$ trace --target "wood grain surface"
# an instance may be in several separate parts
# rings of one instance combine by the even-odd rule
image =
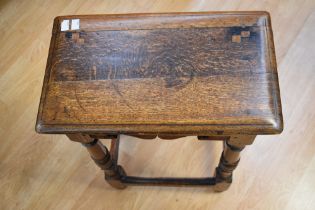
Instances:
[[[315,35],[315,2],[311,0],[302,1],[298,0],[286,1],[275,0],[257,1],[238,0],[232,1],[213,0],[203,1],[179,1],[171,0],[149,1],[145,0],[137,1],[64,1],[60,0],[48,1],[27,1],[0,1],[0,118],[1,145],[0,150],[0,209],[76,209],[125,209],[129,210],[164,209],[258,209],[313,210],[315,206],[315,149],[314,145],[315,135],[315,75],[314,71],[315,61],[314,39]],[[104,181],[104,175],[89,157],[85,149],[80,144],[71,142],[63,135],[38,135],[34,129],[47,57],[52,26],[52,21],[56,16],[71,14],[136,13],[149,12],[167,12],[212,11],[215,10],[265,10],[271,13],[278,67],[285,128],[281,135],[259,136],[254,143],[243,151],[241,161],[234,175],[234,182],[228,191],[217,194],[206,188],[144,187],[129,187],[122,191],[115,190]],[[173,141],[146,141],[122,135],[121,142],[119,163],[123,165],[128,173],[140,176],[209,176],[213,173],[222,151],[222,142],[196,141],[195,136]],[[110,142],[103,141],[108,147]]]
[[[206,135],[213,132],[261,134],[278,133],[282,131],[282,116],[270,18],[267,12],[206,12],[201,13],[180,13],[72,16],[57,17],[54,24],[51,43],[37,125],[37,131],[45,133],[64,133],[77,131],[84,132],[155,133],[176,133],[194,135],[201,134]],[[80,20],[80,28],[75,30],[60,31],[63,21]]]

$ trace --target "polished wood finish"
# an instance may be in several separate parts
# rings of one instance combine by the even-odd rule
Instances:
[[[240,152],[244,146],[253,142],[255,135],[280,133],[283,128],[282,114],[270,15],[266,12],[205,12],[201,13],[174,13],[76,16],[64,16],[55,18],[41,99],[36,126],[38,133],[61,133],[68,134],[69,139],[83,143],[97,165],[103,169],[108,183],[115,188],[123,189],[129,184],[162,185],[215,185],[215,191],[224,191],[231,185],[233,172],[239,161]],[[203,140],[225,140],[225,147],[214,177],[200,178],[148,178],[127,176],[123,168],[117,164],[120,134],[125,134],[147,139],[159,138],[173,139],[187,135],[196,135]],[[111,152],[92,136],[112,137]]]
[[[270,17],[267,12],[205,12],[201,13],[179,13],[73,16],[62,16],[55,19],[37,123],[36,130],[41,133],[68,133],[72,132],[117,134],[121,133],[135,135],[139,133],[194,135],[210,135],[215,133],[236,134],[272,134],[281,132],[283,128],[278,81]],[[61,31],[63,21],[80,20],[80,28],[76,30]]]
[[[224,191],[231,185],[233,172],[239,161],[240,152],[244,146],[253,142],[255,135],[280,133],[283,128],[282,114],[270,15],[266,12],[205,12],[201,13],[177,13],[71,16],[55,17],[40,105],[35,129],[40,133],[67,134],[69,139],[84,144],[95,163],[104,171],[106,181],[115,188],[123,189],[129,184],[162,185],[180,186],[185,185],[215,185],[214,191]],[[189,135],[197,135],[200,140],[225,140],[225,147],[214,177],[200,178],[149,178],[128,176],[118,162],[119,140],[121,133],[146,139],[160,138],[173,139]],[[97,138],[100,137],[113,137],[110,152]]]
[[[0,1],[1,15],[0,27],[2,35],[0,39],[1,46],[0,59],[0,111],[1,115],[0,128],[1,137],[0,160],[0,209],[155,209],[278,209],[290,210],[295,209],[313,210],[315,206],[315,174],[314,129],[315,125],[314,112],[315,86],[314,61],[315,49],[312,44],[314,39],[315,25],[314,1],[278,1],[274,0],[258,1],[241,0],[228,2],[215,0],[201,1],[182,1],[172,0],[162,1],[74,1],[11,1]],[[79,144],[68,141],[64,135],[39,135],[35,133],[34,128],[46,62],[53,19],[56,15],[75,14],[92,14],[146,12],[201,11],[205,10],[266,10],[271,13],[280,82],[285,128],[281,135],[265,136],[258,136],[253,146],[244,149],[238,168],[234,173],[234,182],[225,193],[212,193],[212,188],[136,187],[129,187],[124,190],[115,190],[105,183],[102,171],[90,160],[85,148]],[[129,174],[140,176],[207,176],[213,173],[222,151],[222,142],[206,141],[197,141],[195,136],[172,141],[145,141],[122,135],[121,139],[119,163],[123,165]],[[102,142],[109,147],[107,141]]]

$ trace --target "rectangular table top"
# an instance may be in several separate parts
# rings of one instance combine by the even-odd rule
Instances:
[[[177,133],[196,135],[215,133],[271,134],[281,132],[283,128],[280,97],[272,32],[269,14],[265,12],[204,12],[202,13],[182,13],[66,16],[55,18],[36,127],[39,133],[70,133],[74,132],[95,133]]]

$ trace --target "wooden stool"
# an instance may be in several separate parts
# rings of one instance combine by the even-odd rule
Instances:
[[[55,18],[36,127],[38,133],[65,134],[73,141],[80,142],[84,145],[97,165],[105,171],[105,179],[114,187],[121,189],[130,184],[161,185],[214,185],[216,191],[222,191],[228,188],[232,181],[232,173],[239,161],[241,150],[254,141],[256,135],[281,133],[283,126],[277,72],[271,25],[269,14],[265,12],[206,12],[202,13],[137,14],[117,15],[65,16]],[[146,178],[127,176],[122,167],[117,164],[120,134],[152,139],[158,136],[165,139],[173,139],[184,136],[196,136],[201,140],[221,140],[226,142],[214,178]],[[97,140],[101,138],[112,139],[110,151]]]

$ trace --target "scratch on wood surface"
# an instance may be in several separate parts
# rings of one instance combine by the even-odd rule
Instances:
[[[130,106],[130,105],[124,97],[123,95],[117,86],[114,82],[114,80],[111,80],[112,85],[114,88],[115,92],[119,95],[121,99],[127,107],[128,107],[132,110],[134,110],[132,106]]]
[[[76,88],[74,89],[75,95],[74,93],[76,101],[79,106],[83,111],[88,112],[86,110],[82,105],[77,95],[77,92]]]

